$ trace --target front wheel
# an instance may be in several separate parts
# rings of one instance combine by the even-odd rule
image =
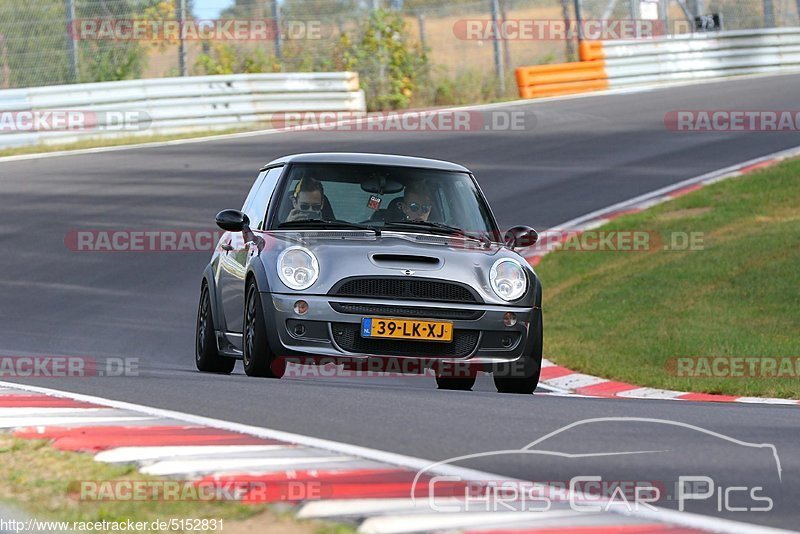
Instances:
[[[245,304],[243,346],[243,360],[245,373],[249,376],[278,379],[282,377],[284,373],[283,367],[270,350],[267,339],[266,325],[260,296],[255,281],[250,281],[247,286]]]
[[[543,346],[543,328],[541,312],[539,310],[538,328],[531,333],[535,337],[532,341],[533,346],[531,352],[524,354],[519,361],[498,365],[493,371],[493,378],[497,391],[501,393],[520,394],[532,394],[538,385],[541,369]]]
[[[443,390],[466,391],[471,391],[477,378],[473,375],[468,377],[450,377],[442,376],[437,373],[436,378],[438,389]]]
[[[233,370],[236,363],[235,359],[222,356],[218,352],[215,338],[213,316],[208,286],[204,281],[202,288],[196,324],[196,363],[197,369],[203,372],[230,374]]]

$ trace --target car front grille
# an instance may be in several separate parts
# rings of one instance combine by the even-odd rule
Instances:
[[[436,319],[465,320],[476,320],[483,316],[485,312],[478,310],[467,310],[443,308],[433,308],[400,306],[369,304],[363,304],[331,302],[330,304],[333,309],[340,313],[360,315],[373,315],[395,317],[412,317]]]
[[[458,283],[416,278],[400,277],[390,277],[378,278],[362,277],[343,280],[334,287],[330,294],[339,296],[373,298],[386,298],[408,300],[420,300],[444,302],[477,303],[481,301],[474,292],[466,286]]]
[[[454,330],[453,342],[447,343],[386,339],[379,339],[361,338],[360,333],[360,324],[354,323],[332,323],[333,340],[344,351],[360,354],[430,358],[445,357],[462,358],[470,355],[476,349],[479,339],[480,331],[468,330]]]

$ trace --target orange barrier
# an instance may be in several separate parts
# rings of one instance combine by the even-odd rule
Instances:
[[[579,48],[579,56],[581,61],[592,61],[605,59],[605,55],[602,41],[581,41]]]
[[[532,98],[563,95],[607,89],[609,85],[608,78],[605,68],[603,46],[601,41],[585,41],[580,44],[579,50],[581,61],[569,63],[516,68],[516,75],[520,98]]]

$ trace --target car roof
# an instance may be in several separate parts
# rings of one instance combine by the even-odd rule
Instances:
[[[278,164],[301,163],[324,163],[347,164],[364,164],[419,168],[463,172],[471,172],[466,168],[457,164],[445,161],[415,157],[396,155],[361,153],[308,153],[289,155],[271,161],[265,167]]]

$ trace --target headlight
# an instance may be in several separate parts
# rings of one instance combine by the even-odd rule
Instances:
[[[296,290],[303,290],[308,288],[314,284],[318,277],[319,273],[319,269],[318,260],[311,251],[302,247],[296,246],[288,248],[281,253],[278,259],[277,266],[278,273],[281,280],[287,287]]]
[[[506,301],[512,301],[517,300],[525,294],[527,287],[527,277],[524,269],[517,261],[510,259],[500,259],[492,266],[489,276],[492,288],[497,295],[502,299]]]

